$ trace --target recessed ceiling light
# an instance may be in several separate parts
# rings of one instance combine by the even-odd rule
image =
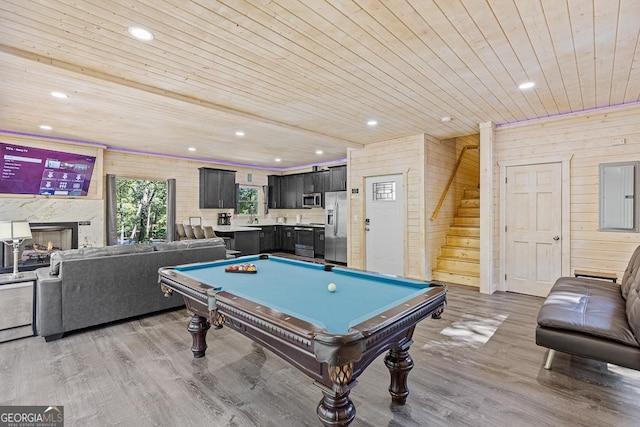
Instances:
[[[144,41],[149,41],[153,40],[154,36],[150,31],[140,27],[134,26],[128,28],[128,31],[130,35],[139,40]]]
[[[532,88],[535,86],[535,83],[530,81],[528,82],[526,82],[519,85],[519,89],[524,90]]]
[[[236,131],[235,134],[236,136],[241,137],[245,135],[246,134],[242,131]]]
[[[451,121],[452,119],[452,118],[448,116],[445,116],[441,118],[441,120],[443,123],[447,123]]]
[[[316,153],[318,155],[324,154],[323,153],[323,151],[321,150],[316,150],[315,154]]]
[[[378,124],[377,120],[369,120],[368,122],[367,120],[367,125],[370,126],[376,126]]]
[[[52,127],[48,125],[39,125],[40,129],[47,130],[52,130]]]
[[[195,152],[196,150],[196,148],[194,147],[190,147],[189,146],[188,151]]]
[[[281,159],[279,158],[275,158],[274,161],[277,162],[281,162]]]
[[[51,92],[51,96],[56,97],[54,98],[64,99],[69,98],[69,95],[65,94],[66,93],[56,91],[52,91],[54,92]]]

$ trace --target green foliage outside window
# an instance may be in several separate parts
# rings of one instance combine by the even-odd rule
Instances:
[[[138,242],[150,242],[154,240],[164,240],[166,236],[167,220],[166,216],[167,196],[167,186],[165,181],[155,181],[121,178],[116,178],[117,217],[116,221],[119,237],[119,244]]]
[[[238,210],[237,214],[246,215],[256,215],[258,212],[258,188],[249,186],[239,186],[239,196],[237,204]]]

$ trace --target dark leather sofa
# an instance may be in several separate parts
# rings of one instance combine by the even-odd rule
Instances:
[[[551,369],[551,364],[556,351],[562,352],[597,360],[633,369],[640,370],[640,245],[634,252],[626,269],[621,284],[592,278],[564,277],[558,279],[549,293],[538,314],[536,334],[536,344],[550,349],[544,369]]]

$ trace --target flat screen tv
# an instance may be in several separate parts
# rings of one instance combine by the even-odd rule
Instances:
[[[89,188],[95,161],[95,157],[4,143],[0,142],[0,193],[7,194],[29,194],[75,196],[86,196]]]

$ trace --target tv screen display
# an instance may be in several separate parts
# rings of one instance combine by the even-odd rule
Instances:
[[[76,196],[86,196],[88,191],[95,162],[95,157],[4,143],[0,143],[0,193],[9,194],[30,194]]]

